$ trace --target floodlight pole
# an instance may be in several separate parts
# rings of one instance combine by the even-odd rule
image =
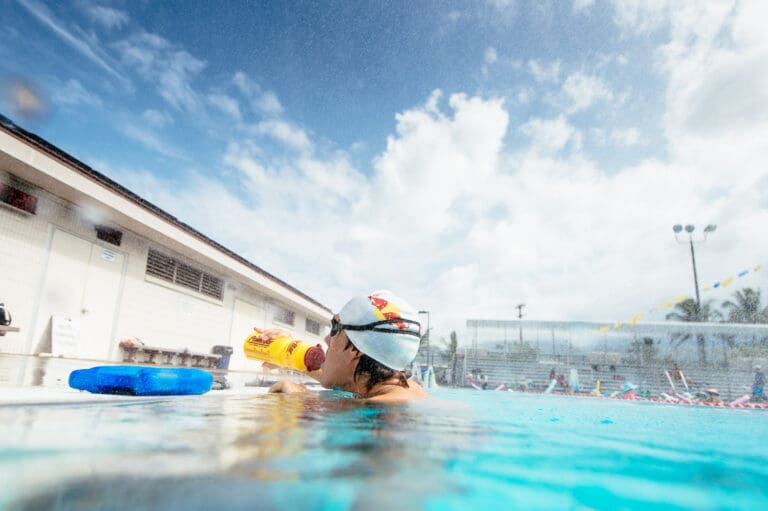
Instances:
[[[699,289],[697,274],[696,264],[695,257],[694,245],[692,236],[689,236],[690,249],[692,261],[695,289],[697,308],[697,314],[699,314],[701,310],[700,294]],[[699,320],[699,318],[696,319]]]
[[[519,342],[521,346],[523,344],[522,325],[522,319],[523,315],[522,310],[525,306],[525,303],[521,303],[516,306],[517,310],[518,308],[519,330]]]
[[[688,238],[687,242],[690,247],[692,262],[696,301],[696,320],[700,321],[701,306],[700,295],[695,256],[694,243],[704,243],[707,238],[707,234],[715,231],[717,226],[713,224],[710,224],[705,227],[703,231],[703,238],[699,240],[694,240],[693,233],[695,229],[695,226],[691,224],[687,224],[684,229],[688,234]],[[686,243],[685,239],[682,241],[678,238],[678,234],[683,230],[683,226],[680,224],[673,225],[673,231],[675,234],[675,238],[678,243]]]

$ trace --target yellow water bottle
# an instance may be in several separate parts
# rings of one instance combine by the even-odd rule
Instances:
[[[308,342],[295,340],[289,336],[285,336],[272,339],[264,339],[261,330],[256,330],[245,339],[243,350],[248,359],[271,363],[280,367],[292,369],[303,372],[310,372],[319,369],[326,358],[320,344],[314,346]]]

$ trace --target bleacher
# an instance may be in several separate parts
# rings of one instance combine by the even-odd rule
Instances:
[[[473,373],[477,376],[482,373],[487,377],[491,389],[501,382],[511,389],[520,389],[520,383],[528,381],[530,390],[544,391],[550,382],[550,371],[554,368],[556,375],[563,374],[567,382],[571,368],[577,369],[581,392],[591,392],[595,387],[596,380],[600,380],[602,392],[620,391],[626,382],[630,382],[638,386],[638,392],[649,391],[657,397],[662,391],[668,393],[672,390],[665,372],[670,368],[660,363],[645,365],[630,365],[618,358],[601,360],[590,359],[586,356],[562,357],[522,356],[518,354],[474,349],[467,349],[456,354],[456,372],[450,383],[460,386],[468,386],[466,376]],[[681,368],[691,390],[716,387],[725,401],[733,400],[747,393],[754,378],[753,365],[756,361],[743,361],[726,367],[698,367],[692,364]],[[681,381],[675,381],[676,388],[679,392],[686,389]]]

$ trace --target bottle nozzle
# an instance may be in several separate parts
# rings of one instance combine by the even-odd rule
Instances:
[[[320,344],[316,344],[318,345],[309,348],[306,352],[304,358],[304,364],[310,372],[320,369],[321,365],[323,364],[325,359],[325,355],[322,348]]]

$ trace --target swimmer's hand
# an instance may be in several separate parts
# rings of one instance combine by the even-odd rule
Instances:
[[[292,336],[289,332],[276,328],[261,331],[261,338],[266,341],[270,341],[282,337],[292,338]],[[319,382],[322,374],[322,369],[310,372],[304,373]],[[268,362],[262,362],[262,368],[265,372],[274,369],[280,369],[280,366],[275,365]],[[259,327],[254,327],[254,331],[259,331]],[[276,390],[275,392],[287,392],[282,390]],[[273,387],[281,383],[282,382],[277,382]]]
[[[292,337],[290,333],[280,329],[275,328],[269,329],[261,331],[261,338],[265,341],[270,341],[282,337],[286,337],[290,338]],[[260,329],[254,326],[254,331],[259,331]]]
[[[282,380],[275,383],[269,388],[268,393],[306,393],[307,391],[306,387],[302,384],[297,383],[287,380]]]

